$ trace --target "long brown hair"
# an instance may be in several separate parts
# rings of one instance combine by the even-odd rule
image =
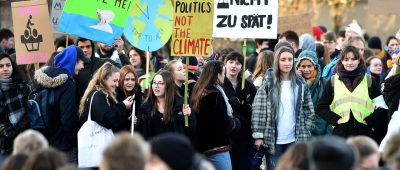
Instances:
[[[107,99],[110,95],[114,102],[117,102],[116,96],[115,92],[113,92],[107,89],[106,83],[107,79],[115,73],[119,73],[119,71],[117,67],[116,67],[112,64],[108,62],[104,63],[94,75],[92,79],[89,83],[87,88],[80,102],[79,108],[79,112],[82,117],[85,108],[86,102],[89,96],[89,93],[93,90],[101,91],[105,94],[106,94]]]
[[[202,73],[202,76],[200,76],[195,85],[192,92],[191,103],[192,108],[194,112],[199,113],[200,109],[200,101],[202,98],[202,94],[204,90],[208,88],[217,83],[218,83],[218,74],[222,74],[223,72],[224,66],[223,62],[219,61],[209,61],[205,66]]]
[[[161,70],[157,72],[153,78],[152,82],[154,81],[154,77],[158,75],[162,77],[165,84],[164,86],[165,88],[165,95],[164,93],[165,98],[165,102],[164,109],[165,113],[163,115],[163,121],[166,122],[173,122],[173,111],[174,101],[176,94],[176,87],[173,75],[171,72],[165,70]],[[151,116],[152,116],[157,112],[158,108],[158,100],[156,96],[155,95],[153,90],[149,90],[148,96],[146,100],[152,107],[152,112]],[[152,89],[153,83],[151,83],[150,89]]]
[[[129,56],[130,51],[134,50],[135,51],[139,54],[141,62],[140,68],[143,70],[143,73],[146,73],[146,52],[143,51],[135,47],[131,47],[131,48],[128,53]],[[149,67],[149,72],[152,71],[154,71],[154,67],[151,61],[151,60],[150,58]]]
[[[137,90],[139,85],[138,81],[138,77],[133,66],[129,65],[125,65],[127,66],[123,66],[120,70],[120,74],[119,85],[120,89],[124,92],[125,96],[125,97],[130,96],[136,93]],[[133,90],[129,92],[124,88],[124,84],[125,78],[128,73],[132,73],[134,75],[135,79],[135,84]]]
[[[263,51],[258,54],[256,66],[255,70],[253,74],[252,78],[254,81],[257,77],[262,76],[265,74],[268,68],[272,68],[273,66],[274,58],[274,54],[272,51],[268,50],[264,51]]]

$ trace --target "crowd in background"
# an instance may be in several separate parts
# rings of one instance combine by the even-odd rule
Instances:
[[[36,70],[34,64],[17,66],[13,33],[5,28],[0,30],[0,159],[3,169],[45,170],[50,169],[77,169],[79,159],[94,156],[79,154],[78,143],[87,142],[77,134],[88,121],[93,121],[117,135],[103,152],[101,163],[93,167],[105,170],[143,169],[150,170],[200,170],[207,169],[228,170],[277,169],[282,170],[303,169],[358,169],[400,169],[399,101],[400,97],[400,30],[383,42],[378,36],[366,37],[359,25],[352,23],[344,30],[337,33],[329,31],[324,27],[315,27],[313,34],[299,34],[290,30],[280,33],[276,39],[255,39],[256,51],[246,58],[239,52],[231,48],[224,48],[209,57],[183,56],[174,60],[153,51],[150,56],[150,65],[146,67],[146,52],[126,44],[123,38],[116,38],[113,44],[109,45],[79,37],[74,40],[65,36],[58,37],[54,43],[54,52],[47,63],[41,63]],[[47,114],[45,128],[39,128],[32,124],[32,111],[27,102],[33,95],[45,90],[47,99],[43,100]],[[185,85],[188,86],[188,103],[185,105]],[[189,71],[186,76],[186,67]]]

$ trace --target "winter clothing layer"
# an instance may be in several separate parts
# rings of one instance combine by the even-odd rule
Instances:
[[[277,114],[272,109],[272,105],[274,104],[272,100],[272,74],[269,70],[262,84],[258,90],[253,103],[252,108],[252,123],[253,139],[264,139],[264,146],[269,154],[275,154],[276,136],[277,132],[276,125],[276,118]],[[296,85],[298,86],[298,90],[295,95],[296,98],[295,113],[296,118],[295,133],[296,142],[305,141],[309,140],[311,137],[311,132],[314,127],[314,118],[315,114],[310,92],[305,82],[301,80],[297,80]]]
[[[77,113],[78,108],[76,104],[76,87],[74,81],[69,74],[68,70],[62,68],[67,68],[69,67],[63,67],[66,65],[60,64],[61,68],[51,67],[44,67],[40,69],[35,72],[34,81],[34,89],[46,88],[54,91],[55,97],[55,102],[54,106],[49,105],[48,108],[52,114],[48,114],[48,129],[44,135],[45,135],[48,140],[50,145],[62,151],[68,151],[77,146],[77,133],[79,129],[78,112]],[[67,65],[68,62],[63,62]],[[66,57],[66,55],[62,55]]]
[[[124,130],[130,130],[126,128],[130,126],[131,121],[128,119],[131,115],[126,108],[124,103],[120,102],[115,102],[113,98],[105,93],[101,90],[92,90],[89,94],[86,101],[85,106],[84,112],[81,117],[81,125],[87,121],[90,104],[90,100],[93,96],[91,115],[92,120],[96,122],[100,125],[108,129],[111,129],[115,133]],[[97,91],[97,93],[93,92]]]

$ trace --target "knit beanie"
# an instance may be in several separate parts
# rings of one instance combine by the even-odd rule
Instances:
[[[193,160],[195,155],[195,151],[190,142],[186,137],[180,134],[174,133],[164,133],[150,140],[151,150],[152,154],[159,156],[171,169],[176,170],[184,170],[189,169],[192,165]]]
[[[368,41],[368,48],[373,49],[378,49],[382,50],[382,45],[381,41],[379,37],[373,36],[375,37],[371,37]]]
[[[353,169],[356,163],[357,157],[356,153],[352,147],[346,143],[346,141],[342,138],[334,136],[326,136],[316,140],[311,143],[312,148],[311,151],[311,165],[314,169],[335,170],[339,169],[342,170],[349,170]]]
[[[319,65],[318,64],[318,59],[316,53],[313,51],[307,50],[303,50],[298,57],[296,65],[296,68],[298,68],[302,60],[307,59],[311,61],[314,65],[315,66]]]
[[[312,26],[313,34],[316,40],[320,40],[322,35],[324,34],[323,30],[318,26],[314,26],[313,28]]]
[[[198,70],[198,62],[197,58],[193,56],[187,57],[183,57],[185,56],[181,57],[181,62],[182,62],[184,67],[186,68],[186,59],[189,58],[189,65],[188,69],[191,71],[195,71]]]
[[[354,23],[350,24],[346,27],[348,28],[356,33],[361,36],[363,35],[362,32],[361,28],[358,24]]]
[[[281,41],[277,43],[274,49],[274,52],[276,52],[279,48],[284,46],[289,48],[294,51],[294,50],[290,44],[289,42],[285,41]]]
[[[320,27],[324,34],[325,33],[328,31],[326,27],[324,25],[320,25],[317,27]]]

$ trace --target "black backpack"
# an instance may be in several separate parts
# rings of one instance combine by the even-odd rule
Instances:
[[[48,121],[51,110],[50,108],[55,105],[55,94],[54,89],[50,88],[42,88],[40,89],[36,89],[29,94],[27,107],[30,126],[33,129],[37,130],[41,132],[45,132],[48,127]]]

